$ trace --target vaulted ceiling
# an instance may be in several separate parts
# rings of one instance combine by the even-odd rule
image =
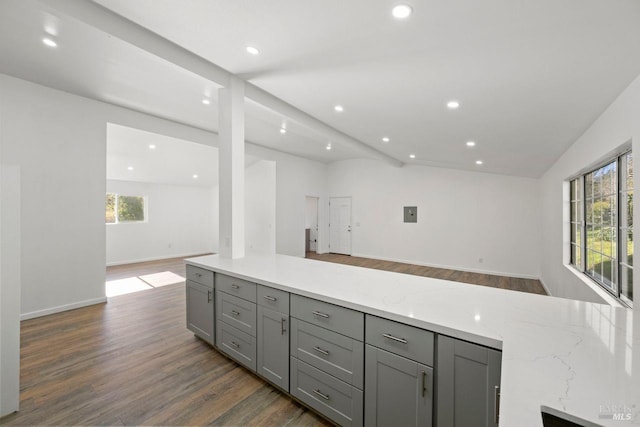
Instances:
[[[124,26],[141,27],[235,74],[334,129],[400,162],[535,177],[542,175],[640,72],[640,3],[636,0],[539,0],[520,3],[512,0],[407,0],[414,13],[404,21],[390,16],[396,1],[366,0],[307,2],[296,0],[253,1],[249,0],[96,0],[92,5],[96,14],[120,14]],[[78,18],[58,10],[56,1],[4,0],[0,4],[0,72],[216,132],[217,128],[216,92],[220,85]],[[336,140],[321,128],[309,126],[257,102],[247,101],[246,139],[259,145],[325,162],[357,157],[371,157],[371,152]],[[59,44],[51,49],[41,42],[46,35]],[[451,99],[460,102],[457,110],[446,108]],[[257,47],[259,55],[247,54],[246,46]],[[335,112],[334,105],[343,105],[344,112]]]

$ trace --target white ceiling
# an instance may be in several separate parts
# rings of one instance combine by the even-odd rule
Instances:
[[[509,0],[410,0],[415,12],[406,22],[392,19],[390,9],[397,1],[367,0],[304,2],[293,0],[252,1],[248,0],[97,0],[102,5],[234,73],[339,130],[404,162],[535,177],[540,176],[640,72],[640,0],[540,0],[524,2]],[[215,94],[217,85],[77,20],[65,16],[35,0],[1,0],[0,5],[0,72],[2,72],[210,130],[217,130],[215,98],[210,107],[201,104],[203,94]],[[247,141],[326,162],[368,155],[335,143],[331,152],[324,150],[328,138],[254,103],[247,102]],[[40,43],[46,25],[55,25],[59,47],[51,50]],[[460,100],[461,108],[450,112],[444,104],[451,99]],[[246,54],[245,45],[254,45],[262,51],[257,57]],[[288,133],[283,135],[278,132],[282,120],[287,120]],[[333,111],[333,105],[340,103],[346,108],[340,115]],[[474,149],[465,148],[464,142],[472,139],[478,143]],[[390,143],[380,142],[383,135],[392,138]],[[485,162],[480,168],[474,164],[478,158]]]

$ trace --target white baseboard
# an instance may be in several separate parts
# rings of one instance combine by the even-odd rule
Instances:
[[[126,260],[107,262],[106,266],[110,267],[111,266],[124,265],[145,262],[161,260],[165,259],[190,257],[199,256],[205,253],[212,253],[215,251],[210,251],[206,252],[191,253],[181,254],[168,254],[160,256],[143,258],[139,259],[131,260]]]
[[[410,260],[374,256],[367,254],[359,254],[353,253],[352,256],[387,261],[431,267],[469,272],[517,278],[540,280],[538,276],[522,274],[518,273],[502,272],[487,270],[469,268],[457,266],[433,264]]]
[[[21,321],[35,318],[66,311],[93,305],[107,302],[107,296],[73,303],[31,312],[27,313],[21,314],[20,319]]]
[[[549,296],[553,296],[546,284],[542,278],[541,276],[538,280],[539,280],[543,288]]]

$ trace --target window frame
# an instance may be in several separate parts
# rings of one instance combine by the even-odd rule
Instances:
[[[106,202],[106,198],[109,194],[113,194],[115,196],[114,201],[114,214],[115,222],[106,222],[106,215],[105,218],[105,225],[133,224],[148,223],[148,197],[145,195],[136,195],[122,194],[115,192],[106,192],[105,197],[105,204]],[[143,201],[143,220],[132,220],[120,221],[118,214],[118,203],[120,197],[140,197]],[[106,203],[105,205],[105,211],[106,209]]]
[[[632,308],[634,302],[622,293],[621,273],[623,266],[633,272],[633,266],[622,260],[623,251],[621,241],[627,244],[627,233],[622,239],[622,233],[630,232],[633,237],[633,224],[629,227],[622,223],[622,209],[621,202],[623,194],[633,193],[633,188],[627,188],[627,173],[626,162],[622,159],[633,152],[630,148],[626,150],[569,179],[569,264],[580,272],[591,281],[599,286],[625,305]],[[616,246],[612,266],[612,284],[610,288],[604,281],[604,276],[600,275],[600,280],[594,275],[588,273],[587,268],[588,251],[587,246],[587,208],[586,177],[610,164],[614,164],[616,169],[615,175],[616,181],[615,191],[608,196],[614,196],[615,210],[612,210],[611,215],[615,215],[615,223],[611,227],[616,232],[614,241]],[[577,224],[580,234],[580,240],[579,244],[574,237],[578,235],[572,231]],[[574,247],[579,247],[580,258],[576,263]],[[574,197],[574,184],[575,181],[579,192],[575,191],[580,197]],[[579,210],[575,215],[576,220],[574,221],[574,208]],[[624,172],[621,166],[625,165]],[[601,219],[599,225],[603,225]],[[630,156],[633,162],[633,155]]]

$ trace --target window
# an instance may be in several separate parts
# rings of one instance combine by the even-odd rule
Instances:
[[[633,234],[632,213],[633,191],[633,172],[632,153],[628,152],[608,163],[570,182],[570,236],[571,264],[577,268],[614,295],[630,305],[633,299],[632,277],[633,273]]]
[[[105,222],[109,224],[129,222],[145,222],[145,197],[141,196],[126,196],[113,193],[106,193],[105,214]]]

